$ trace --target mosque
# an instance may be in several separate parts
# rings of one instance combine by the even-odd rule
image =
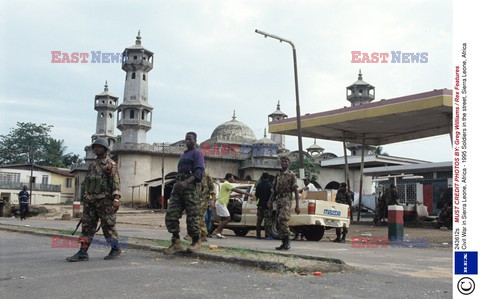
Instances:
[[[152,116],[154,108],[148,103],[148,84],[149,72],[153,69],[154,53],[143,46],[139,31],[134,45],[126,48],[123,53],[122,68],[126,75],[123,100],[119,105],[119,98],[111,93],[105,81],[104,91],[94,96],[95,110],[97,111],[96,132],[91,136],[91,141],[101,137],[107,139],[110,145],[112,158],[117,162],[120,175],[124,204],[147,205],[154,208],[159,208],[166,202],[160,197],[164,189],[165,200],[169,198],[177,168],[178,160],[185,148],[183,136],[178,137],[183,139],[172,144],[162,143],[146,144],[147,133],[152,127]],[[209,139],[204,141],[198,140],[199,146],[204,154],[207,167],[206,171],[214,178],[219,179],[229,172],[244,180],[258,180],[265,170],[274,176],[280,169],[279,156],[286,155],[296,160],[297,151],[291,151],[285,147],[285,135],[273,134],[268,138],[266,132],[259,139],[248,125],[240,121],[233,112],[231,119],[214,128]],[[303,154],[319,168],[315,174],[317,187],[337,189],[339,183],[345,181],[344,158],[324,151],[315,141]],[[366,154],[365,167],[412,164],[421,163],[425,161],[396,157],[375,153],[375,147],[366,146]],[[372,101],[374,97],[374,87],[363,81],[361,72],[357,81],[347,88],[348,94],[347,99],[353,106]],[[349,144],[349,173],[352,189],[356,191],[359,184],[361,144]],[[79,187],[85,176],[88,164],[96,158],[88,144],[85,148],[86,153],[85,164],[76,168],[73,172],[76,176],[75,184]],[[282,112],[278,101],[275,111],[268,115],[269,121],[287,118],[286,114]],[[364,193],[371,193],[371,177],[364,177]],[[121,139],[117,140],[114,123],[121,132]],[[363,96],[355,92],[363,89],[367,91]],[[81,196],[78,190],[75,196],[78,201]],[[226,149],[229,154],[223,154]]]

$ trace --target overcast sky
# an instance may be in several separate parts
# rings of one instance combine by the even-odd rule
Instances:
[[[134,44],[137,33],[141,29],[142,45],[154,52],[154,68],[149,74],[149,103],[154,107],[152,128],[147,135],[147,142],[173,142],[184,138],[185,131],[197,131],[199,142],[208,139],[215,127],[230,119],[234,109],[238,120],[252,128],[257,138],[262,138],[268,115],[276,109],[276,103],[280,100],[282,112],[295,117],[295,98],[292,53],[289,45],[255,34],[257,28],[293,41],[297,49],[301,114],[319,112],[349,106],[345,96],[345,87],[356,81],[359,67],[364,75],[363,79],[376,87],[376,100],[391,98],[451,87],[452,56],[451,1],[428,0],[388,1],[232,1],[183,1],[179,0],[147,1],[15,1],[0,0],[0,135],[6,134],[18,122],[46,123],[54,126],[51,136],[64,140],[69,152],[84,155],[83,147],[89,144],[96,125],[96,112],[93,108],[94,96],[102,91],[106,79],[112,93],[123,99],[125,74],[120,63],[91,63],[91,55],[84,64],[51,63],[53,50],[69,53],[98,51],[118,53]],[[443,135],[399,144],[384,145],[384,151],[392,155],[437,162],[451,160],[450,136]],[[351,51],[374,52],[428,52],[428,63],[352,63]],[[338,155],[343,155],[342,143],[318,140],[317,144]],[[293,151],[297,148],[296,137],[287,137],[287,147]],[[314,139],[304,138],[304,149],[312,144]]]

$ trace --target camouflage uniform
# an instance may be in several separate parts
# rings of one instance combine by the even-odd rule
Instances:
[[[88,174],[85,179],[84,183],[85,193],[85,197],[82,220],[82,230],[81,237],[90,243],[95,233],[98,221],[100,218],[103,234],[108,242],[118,241],[118,234],[115,227],[116,223],[116,211],[112,204],[115,195],[121,196],[120,187],[120,179],[116,163],[108,157],[102,159],[98,159],[89,166]]]
[[[168,204],[168,209],[165,218],[165,223],[169,232],[173,234],[180,234],[179,220],[182,216],[184,210],[186,211],[187,219],[186,218],[188,236],[200,236],[201,232],[198,218],[201,213],[201,201],[200,197],[201,189],[201,184],[196,182],[189,184],[184,188],[180,187],[180,182],[188,178],[184,176],[179,176],[173,188]]]
[[[273,184],[273,188],[276,198],[273,200],[276,200],[276,209],[277,225],[278,235],[280,239],[288,238],[290,233],[288,225],[288,221],[290,220],[292,201],[292,194],[297,186],[295,173],[289,170],[276,174]]]
[[[347,190],[344,192],[341,191],[337,192],[336,197],[335,199],[336,203],[346,204],[351,207],[352,203],[352,193],[349,191]],[[344,226],[345,227],[340,228],[336,228],[336,232],[337,238],[339,238],[341,233],[343,234],[343,240],[348,232],[348,228]],[[343,229],[343,233],[342,231]]]
[[[211,176],[206,174],[205,174],[201,182],[201,210],[200,219],[201,236],[202,238],[208,236],[208,232],[205,221],[205,214],[208,208],[208,205],[212,195],[215,194],[215,189],[213,180]]]

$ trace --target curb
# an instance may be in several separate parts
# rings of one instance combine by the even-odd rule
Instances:
[[[179,256],[183,257],[196,258],[207,261],[228,263],[251,268],[258,268],[263,270],[279,272],[288,272],[309,273],[322,270],[321,271],[325,273],[330,272],[340,272],[353,269],[343,262],[342,260],[333,258],[327,258],[276,252],[269,252],[257,250],[253,250],[261,253],[278,255],[306,260],[312,260],[324,264],[322,269],[302,268],[293,269],[289,267],[284,263],[258,260],[232,256],[223,256],[219,254],[214,254],[203,252],[196,252],[192,253],[184,252],[178,252],[170,256],[164,256],[167,257],[172,257]],[[67,238],[71,238],[75,236],[62,234],[19,229],[11,227],[5,227],[4,225],[0,225],[0,230],[46,237],[59,236]],[[133,249],[163,253],[166,247],[141,244],[128,243],[128,248]],[[142,238],[151,241],[158,241],[154,239]],[[223,248],[227,249],[230,247],[219,247],[219,249]]]

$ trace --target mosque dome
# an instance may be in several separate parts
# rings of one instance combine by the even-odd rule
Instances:
[[[264,131],[264,138],[256,140],[253,144],[264,145],[276,145],[276,143],[272,140],[266,137],[266,128]]]
[[[212,133],[209,141],[215,143],[237,144],[248,143],[252,143],[256,141],[255,135],[251,128],[250,128],[245,124],[241,122],[236,120],[235,111],[231,120],[224,123],[216,127]]]

